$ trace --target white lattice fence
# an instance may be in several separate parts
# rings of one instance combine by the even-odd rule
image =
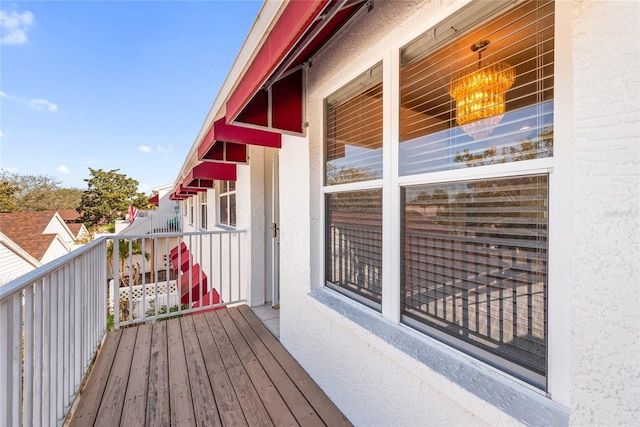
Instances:
[[[148,306],[149,301],[155,300],[157,294],[159,304],[164,300],[164,304],[172,303],[174,299],[179,300],[178,295],[176,281],[170,281],[167,293],[167,282],[152,283],[141,285],[122,287],[119,288],[119,302],[131,300],[136,305],[143,300],[143,294]],[[114,280],[110,280],[109,289],[108,309],[109,314],[113,314],[114,306],[114,295],[115,291],[113,285]]]

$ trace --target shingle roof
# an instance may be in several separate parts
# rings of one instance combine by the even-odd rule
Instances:
[[[66,224],[73,234],[73,236],[77,238],[80,231],[84,224],[80,223],[68,223]]]
[[[40,261],[57,235],[54,234],[42,234],[46,227],[55,215],[55,211],[45,211],[43,212],[22,212],[0,213],[0,231],[36,259]]]
[[[63,209],[57,211],[62,218],[67,224],[71,222],[75,222],[79,220],[80,216],[80,214],[74,209]]]

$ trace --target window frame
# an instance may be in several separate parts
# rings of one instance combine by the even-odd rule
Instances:
[[[237,209],[236,205],[237,189],[237,185],[235,181],[219,181],[217,186],[218,192],[218,224],[224,227],[235,228],[237,225]],[[223,217],[223,199],[227,210],[227,215]],[[232,202],[233,199],[233,215],[231,210]],[[233,189],[230,189],[231,185],[230,183],[233,183]]]
[[[325,184],[324,162],[320,170],[320,192],[322,196],[320,205],[321,221],[320,234],[324,237],[326,222],[324,200],[326,193],[383,187],[383,291],[382,316],[407,331],[416,331],[402,323],[400,313],[400,240],[398,232],[401,228],[400,199],[401,186],[431,183],[443,183],[465,180],[539,174],[548,174],[549,207],[548,268],[548,316],[547,321],[548,337],[546,389],[537,388],[499,369],[486,365],[495,372],[540,394],[553,395],[555,400],[565,403],[569,401],[568,349],[569,323],[567,311],[569,269],[560,262],[562,255],[568,256],[568,248],[561,241],[572,224],[567,215],[569,202],[562,194],[561,188],[567,189],[567,185],[558,181],[567,178],[568,172],[565,168],[559,172],[558,165],[567,166],[569,152],[568,147],[554,146],[553,157],[484,166],[480,168],[449,170],[402,176],[398,174],[397,156],[399,141],[400,52],[403,47],[414,41],[432,27],[446,21],[442,16],[424,22],[421,29],[415,29],[398,42],[393,42],[375,58],[368,57],[366,62],[359,62],[357,68],[344,69],[339,77],[323,88],[321,99],[328,97],[364,71],[382,60],[383,66],[383,119],[384,133],[383,156],[383,179],[367,182],[359,182],[329,186]],[[570,19],[571,8],[556,0],[554,7],[555,21],[554,36],[555,40],[554,59],[556,66],[553,81],[571,78],[570,66],[563,68],[558,64],[570,65],[571,61],[567,54],[570,50],[569,42],[561,40],[562,34],[567,36],[571,29],[560,24]],[[561,111],[570,111],[570,88],[560,90],[555,83],[556,90],[553,97],[554,107],[553,129],[555,142],[571,136],[571,125],[566,121],[569,117]],[[324,281],[325,242],[322,237],[319,256],[322,285],[329,288]],[[496,16],[506,9],[502,8],[493,12],[475,27]],[[468,5],[463,5],[447,16],[451,17],[466,10]],[[326,137],[323,131],[320,146],[322,154],[326,149]],[[326,126],[326,114],[320,128],[324,130]],[[465,353],[460,353],[474,361],[478,359]],[[427,336],[419,332],[426,342],[430,341]]]
[[[208,219],[207,217],[208,213],[207,204],[207,191],[199,193],[199,201],[200,205],[199,220],[201,229],[207,230]]]

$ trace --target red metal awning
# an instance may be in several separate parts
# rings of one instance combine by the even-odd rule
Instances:
[[[159,194],[158,196],[157,194],[148,199],[148,202],[157,206],[158,206],[159,202]]]
[[[212,161],[225,163],[247,163],[247,153],[246,144],[277,148],[281,148],[281,135],[278,133],[232,125],[226,123],[226,117],[215,121],[198,148],[198,160],[206,161]]]
[[[371,3],[364,0],[323,0],[319,1],[289,1],[258,52],[226,103],[227,122],[257,126],[269,129],[298,133],[303,133],[303,72],[301,66],[307,60],[344,24],[363,6]]]
[[[206,191],[206,188],[195,186],[189,187],[185,186],[184,181],[180,184],[179,189],[179,193],[183,194],[192,195],[196,195],[197,193]]]
[[[189,173],[180,186],[181,189],[195,191],[203,191],[207,188],[213,188],[215,180],[232,181],[236,180],[236,164],[210,162],[206,162],[194,166]]]
[[[170,200],[177,201],[184,200],[190,197],[190,196],[185,195],[181,195],[176,192],[173,193],[169,195],[169,197]]]

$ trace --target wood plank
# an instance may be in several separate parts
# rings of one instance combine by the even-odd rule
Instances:
[[[138,328],[124,328],[117,351],[96,419],[94,426],[100,427],[102,426],[109,427],[119,423],[121,417],[125,394],[128,383],[133,354]]]
[[[167,330],[166,326],[167,322],[162,321],[152,325],[151,348],[149,362],[149,369],[148,388],[146,410],[146,426],[151,427],[168,427],[170,423],[169,414],[169,390],[168,386],[169,382],[167,346]]]
[[[222,426],[220,418],[216,407],[211,385],[209,381],[203,356],[197,336],[194,324],[191,316],[187,316],[180,319],[187,367],[196,423],[199,426]]]
[[[268,413],[236,353],[232,345],[221,324],[216,311],[204,313],[225,367],[238,398],[245,417],[249,425],[262,426],[273,425]]]
[[[167,325],[168,358],[169,378],[170,408],[170,413],[171,425],[183,427],[196,425],[188,375],[181,327],[179,319],[171,319],[166,321]]]
[[[219,352],[206,319],[203,315],[192,316],[202,352],[206,356],[204,359],[206,369],[213,392],[216,406],[223,425],[244,426],[248,425],[230,379],[225,369]]]
[[[149,373],[149,362],[151,346],[151,338],[152,328],[151,324],[143,324],[137,328],[138,330],[137,337],[134,349],[127,390],[126,391],[120,426],[132,427],[143,426],[145,425],[147,399],[147,389]]]
[[[285,371],[255,332],[237,308],[227,310],[230,316],[244,337],[247,343],[277,388],[279,392],[300,425],[309,426],[323,426],[325,425],[316,412],[293,382]]]
[[[295,418],[280,395],[277,389],[265,371],[248,344],[246,342],[240,331],[229,315],[229,311],[236,310],[234,307],[224,311],[220,311],[218,314],[219,319],[229,338],[238,356],[270,416],[275,425],[280,426],[294,426],[298,424]]]
[[[106,386],[121,336],[122,330],[108,332],[104,342],[96,357],[95,362],[92,368],[86,383],[80,395],[80,399],[69,424],[72,427],[77,427],[92,426],[95,421],[104,390]]]
[[[352,425],[335,405],[295,360],[267,329],[251,310],[248,306],[242,305],[237,308],[243,316],[252,327],[268,349],[274,356],[321,418],[325,424],[332,426],[339,425]]]

